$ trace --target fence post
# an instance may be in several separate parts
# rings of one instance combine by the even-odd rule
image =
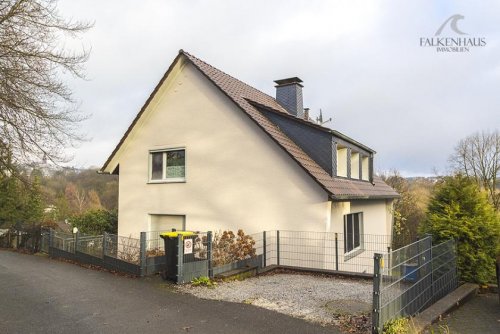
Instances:
[[[178,245],[177,254],[177,282],[175,283],[179,284],[183,283],[183,240],[182,235],[179,234],[177,237],[177,247]]]
[[[387,259],[386,264],[387,268],[392,268],[391,259],[391,246],[388,246],[387,249]],[[391,273],[388,274],[391,275]]]
[[[146,256],[146,232],[140,232],[140,276],[142,277],[146,275],[146,263],[147,259]]]
[[[266,231],[263,231],[263,266],[265,269],[266,265],[267,258],[266,241]]]
[[[433,297],[434,295],[434,289],[435,291],[434,282],[434,276],[433,255],[432,238],[431,240],[429,252],[429,256],[430,256],[429,260],[430,268],[431,274],[430,272],[431,282],[431,292]]]
[[[373,289],[373,298],[372,321],[372,333],[376,334],[381,332],[381,326],[384,324],[381,324],[380,301],[380,291],[382,275],[381,272],[381,264],[382,254],[378,253],[374,253],[374,266]]]
[[[335,233],[335,265],[336,271],[340,270],[338,268],[338,233]]]
[[[212,255],[212,231],[208,231],[207,234],[207,251],[208,271],[208,277],[212,279],[214,275],[213,274]]]
[[[281,231],[277,230],[277,264],[279,267],[280,263],[280,232]]]
[[[106,256],[107,252],[107,245],[108,233],[104,231],[103,236],[102,246],[103,254],[103,260],[105,256]]]
[[[74,248],[73,252],[75,255],[78,250],[78,248],[79,234],[81,232],[76,232],[74,236]]]
[[[53,233],[54,231],[51,227],[49,230],[48,250],[49,257],[50,255],[51,257],[51,249],[53,246]]]
[[[500,254],[498,257],[497,255],[495,266],[497,282],[497,286],[500,287]],[[500,289],[498,292],[499,302],[500,304]]]
[[[429,238],[429,242],[428,244],[424,244],[425,247],[430,247],[423,253],[425,254],[424,259],[424,265],[426,269],[424,272],[424,276],[429,274],[427,271],[428,269],[430,272],[430,276],[431,290],[432,295],[431,302],[432,304],[435,300],[434,293],[434,273],[432,260],[433,256],[432,251],[432,236],[430,233],[426,233],[424,238]]]

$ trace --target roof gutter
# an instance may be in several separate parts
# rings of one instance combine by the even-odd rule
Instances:
[[[372,200],[381,199],[379,200],[388,199],[395,199],[401,197],[398,195],[391,195],[371,196],[348,196],[350,195],[342,196],[337,196],[331,195],[330,200],[334,201],[338,201],[359,200]]]

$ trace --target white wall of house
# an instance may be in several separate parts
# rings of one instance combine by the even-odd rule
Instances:
[[[331,226],[329,232],[343,233],[344,215],[351,213],[351,201],[343,201],[341,202],[333,202],[331,206],[331,220],[332,218]]]
[[[391,245],[392,217],[392,200],[355,200],[339,202],[333,202],[331,212],[332,221],[329,231],[338,233],[338,270],[343,271],[372,273],[373,269],[373,257],[374,253],[383,253],[387,251],[387,247]],[[346,214],[362,212],[362,242],[361,249],[352,253],[344,253],[344,218]],[[325,253],[324,268],[332,270],[336,269],[335,262],[335,250],[334,235],[329,235],[325,241]]]
[[[120,172],[119,187],[119,234],[137,236],[140,231],[148,231],[151,225],[150,215],[158,214],[185,216],[185,227],[189,230],[243,229],[248,233],[278,229],[316,231],[325,231],[330,221],[331,209],[326,192],[310,177],[252,121],[198,71],[191,64],[179,62],[174,69],[124,143],[121,150],[110,163],[111,169],[119,163]],[[149,184],[149,150],[176,148],[186,148],[186,182]]]
[[[392,200],[387,200],[381,199],[379,200],[373,199],[371,200],[356,200],[337,202],[333,202],[331,206],[331,212],[332,222],[329,231],[332,232],[343,233],[344,220],[344,216],[350,213],[363,212],[363,226],[364,234],[385,235],[391,235],[392,227]]]
[[[392,234],[392,200],[385,200],[360,200],[351,202],[351,212],[363,212],[363,224],[364,234],[377,235],[386,235],[388,236]]]

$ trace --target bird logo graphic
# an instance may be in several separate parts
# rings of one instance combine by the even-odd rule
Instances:
[[[450,22],[450,26],[453,31],[460,35],[467,35],[467,34],[460,30],[457,26],[458,21],[464,19],[464,15],[456,14],[451,16],[445,21],[444,22],[436,32],[434,36],[439,36],[449,21]]]

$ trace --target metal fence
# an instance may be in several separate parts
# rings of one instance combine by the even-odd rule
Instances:
[[[46,229],[42,229],[41,234],[40,247],[40,251],[48,254],[49,250],[49,243],[50,229],[44,228]]]
[[[394,251],[383,254],[375,254],[374,261],[373,316],[373,333],[381,333],[384,323],[392,319],[414,315],[423,310],[453,290],[458,286],[458,280],[456,262],[456,249],[454,240],[449,240],[438,245],[432,246],[432,237],[428,236],[423,239]]]
[[[76,245],[76,250],[83,253],[93,256],[103,258],[103,240],[104,236],[102,235],[95,236],[91,235],[87,235],[79,233],[75,239]]]
[[[164,242],[163,238],[161,240],[160,234],[166,232],[164,231],[149,231],[147,232],[143,232],[145,233],[146,245],[146,249],[147,257],[150,257],[161,256],[165,255]]]
[[[141,256],[141,240],[136,238],[126,237],[113,234],[106,233],[104,236],[100,236],[102,241],[104,238],[105,248],[104,253],[106,256],[113,257],[120,260],[130,263],[135,264],[139,264]]]
[[[264,259],[263,261],[265,250],[264,242],[266,232],[251,234],[240,234],[237,232],[232,235],[228,235],[223,232],[214,232],[212,242],[209,247],[210,269],[210,275],[215,276],[227,272],[247,267],[257,267],[262,268],[266,266]]]
[[[144,275],[148,272],[145,254],[145,248],[140,245],[145,245],[143,233],[141,235],[142,239],[138,239],[105,233],[106,234],[96,236],[79,233],[73,234],[57,232],[51,229],[48,233],[42,233],[41,249],[53,257],[59,257],[68,259],[83,263],[100,266],[115,271],[119,271],[136,275]]]
[[[0,229],[0,247],[20,249],[34,253],[40,251],[42,244],[42,236],[44,229],[39,223],[29,224],[23,224],[19,223],[7,229]]]
[[[209,250],[210,248],[212,235],[211,232],[198,232],[193,236],[186,236],[180,240],[180,247],[177,251],[177,253],[182,255],[179,264],[181,264],[178,273],[184,282],[188,282],[197,277],[204,276],[210,276],[209,271],[209,259],[211,255]],[[167,255],[170,250],[166,250]]]
[[[353,237],[342,233],[275,230],[247,235],[242,233],[226,231],[210,232],[196,232],[195,237],[186,237],[180,241],[182,245],[191,244],[187,254],[184,247],[165,250],[164,240],[160,238],[161,231],[144,232],[147,261],[154,261],[155,268],[164,265],[171,273],[170,278],[175,277],[176,282],[185,282],[195,277],[204,276],[214,277],[219,274],[237,269],[252,267],[263,268],[273,266],[338,273],[364,274],[370,277],[373,273],[373,254],[390,251],[391,237],[386,235],[359,235],[355,248],[346,240]],[[164,259],[167,252],[174,252],[180,256],[176,263],[176,267],[170,268]]]
[[[373,254],[390,251],[391,237],[386,235],[375,235],[363,234],[359,235],[359,245],[355,248],[347,242],[350,236],[342,233],[324,232],[311,232],[289,231],[280,230],[278,231],[268,231],[264,232],[263,237],[265,244],[265,265],[274,265],[319,270],[355,273],[364,274],[373,274]]]
[[[167,276],[179,283],[187,282],[196,277],[203,276],[213,277],[232,270],[255,268],[261,269],[274,266],[297,269],[302,269],[335,273],[363,274],[370,277],[373,273],[373,255],[378,252],[390,251],[391,237],[383,235],[360,235],[355,247],[347,242],[344,234],[340,233],[318,232],[308,232],[276,230],[247,235],[237,232],[224,231],[203,233],[197,232],[194,237],[187,237],[178,240],[177,247],[163,251],[179,254],[179,258],[173,265],[167,260],[167,267],[170,272]],[[156,244],[148,237],[148,246]]]
[[[193,273],[184,275],[184,282],[187,277],[212,276],[236,269],[256,266],[260,268],[275,266],[338,273],[348,273],[363,274],[369,276],[373,275],[373,254],[390,251],[391,237],[384,235],[359,235],[356,244],[347,242],[352,236],[341,233],[274,230],[247,235],[223,232],[196,232],[195,237],[191,238],[192,248],[190,253],[175,251],[182,256],[182,264],[178,261],[177,266],[186,264],[182,270],[177,267],[177,271],[187,273],[191,265]],[[75,241],[77,244],[76,251],[98,258],[111,257],[132,264],[141,266],[141,272],[146,275],[157,273],[165,269],[166,261],[164,240],[160,237],[161,231],[141,232],[140,239],[120,236],[106,233],[102,236],[87,236],[80,233],[76,235],[53,232],[52,247],[75,254]],[[207,261],[206,265],[201,265],[200,261]]]
[[[190,253],[186,253],[184,247],[182,250],[176,249],[165,250],[165,242],[159,235],[165,231],[151,231],[147,232],[143,232],[145,240],[146,254],[149,269],[147,271],[150,273],[157,272],[164,269],[167,265],[165,261],[167,253],[172,251],[180,255],[182,261],[176,263],[177,276],[176,281],[180,281],[184,282],[200,276],[212,276],[245,266],[250,263],[241,261],[258,257],[262,260],[263,248],[263,233],[258,233],[250,235],[238,235],[238,232],[233,233],[231,238],[220,231],[214,233],[210,232],[195,232],[195,236],[182,238],[182,246],[187,242],[191,242],[192,246]],[[245,251],[242,249],[246,247],[248,256],[241,256]],[[234,256],[234,254],[240,254],[240,256]],[[263,267],[259,261],[259,267]],[[174,270],[170,267],[170,271]]]
[[[52,235],[51,246],[52,247],[68,252],[74,253],[75,251],[75,245],[76,235],[69,233],[68,233],[53,231]]]
[[[349,250],[344,233],[275,230],[239,236],[237,231],[232,236],[224,235],[224,232],[196,232],[196,236],[192,241],[194,250],[189,254],[183,254],[183,264],[205,260],[210,262],[207,267],[211,276],[250,265],[256,265],[261,268],[275,266],[332,272],[364,274],[369,275],[373,274],[373,254],[390,251],[391,237],[384,235],[359,235],[359,246]],[[71,253],[75,253],[75,242],[77,242],[76,251],[99,258],[106,256],[133,264],[144,266],[143,273],[148,274],[158,273],[165,265],[165,253],[164,240],[160,237],[161,231],[141,232],[140,239],[105,233],[101,236],[90,236],[79,233],[75,235],[67,233],[53,232],[52,247]],[[41,243],[46,245],[48,237],[44,237]],[[206,269],[200,269],[200,276]],[[141,256],[145,257],[141,263]]]

